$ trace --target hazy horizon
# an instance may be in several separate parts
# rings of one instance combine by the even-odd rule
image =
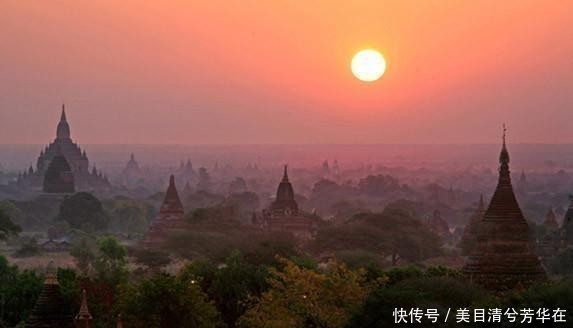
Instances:
[[[4,41],[0,59],[3,64],[0,80],[0,139],[2,143],[45,143],[53,138],[62,103],[66,104],[73,139],[82,144],[308,144],[497,143],[502,123],[508,123],[511,143],[573,143],[571,80],[573,73],[573,45],[567,33],[573,29],[573,2],[555,2],[541,7],[538,1],[466,2],[372,1],[318,1],[308,4],[279,1],[264,3],[257,1],[151,1],[144,3],[133,0],[90,3],[67,0],[52,2],[11,0],[0,3],[0,38]],[[369,47],[377,49],[387,58],[388,68],[383,78],[374,83],[359,82],[349,71],[350,60],[357,50]]]

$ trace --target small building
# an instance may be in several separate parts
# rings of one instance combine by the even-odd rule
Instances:
[[[67,239],[64,238],[60,239],[53,239],[39,240],[38,245],[43,251],[48,252],[68,252],[71,248],[71,244]]]

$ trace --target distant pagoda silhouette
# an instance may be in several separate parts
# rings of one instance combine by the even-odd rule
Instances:
[[[150,226],[148,233],[146,237],[140,245],[144,248],[159,248],[168,238],[171,233],[183,231],[187,227],[184,217],[184,209],[179,196],[175,183],[175,179],[173,175],[171,175],[165,197],[160,209],[159,215]]]
[[[277,212],[293,214],[297,214],[299,209],[298,210],[298,205],[295,199],[294,190],[289,180],[288,175],[287,167],[285,164],[284,168],[283,177],[278,187],[275,200],[270,206],[270,210],[276,213]]]
[[[44,178],[56,156],[62,155],[65,159],[74,176],[75,191],[82,191],[105,190],[111,186],[107,178],[93,166],[90,173],[89,164],[89,160],[86,152],[79,147],[71,138],[70,126],[67,119],[64,105],[62,109],[60,120],[57,127],[55,140],[43,149],[37,159],[35,169],[31,166],[18,176],[16,184],[21,188],[33,190],[43,190]],[[62,165],[61,159],[58,159],[58,165]]]
[[[296,237],[307,240],[306,239],[311,239],[316,229],[317,219],[300,210],[296,201],[293,187],[289,180],[287,166],[285,165],[282,179],[278,186],[275,200],[271,203],[269,207],[263,210],[261,220],[255,216],[256,223],[260,221],[265,229],[272,231],[284,231],[292,233]]]
[[[523,215],[515,196],[511,182],[509,165],[510,159],[506,144],[506,130],[504,125],[503,138],[503,144],[500,156],[500,163],[498,184],[490,203],[479,225],[477,248],[473,252],[463,269],[465,275],[473,282],[491,290],[502,291],[510,290],[519,287],[526,287],[546,279],[545,273],[537,257],[530,248],[529,241],[529,226]]]

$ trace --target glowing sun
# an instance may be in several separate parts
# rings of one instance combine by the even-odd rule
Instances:
[[[367,50],[362,50],[355,54],[352,60],[351,65],[351,70],[355,77],[362,81],[368,82],[372,82],[377,80],[382,77],[386,69],[386,62],[383,56],[378,51],[371,49],[365,49]]]

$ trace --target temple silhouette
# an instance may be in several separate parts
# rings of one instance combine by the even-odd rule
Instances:
[[[288,176],[288,167],[285,165],[282,179],[278,186],[275,200],[271,203],[269,207],[262,211],[262,218],[254,217],[255,224],[260,224],[262,228],[272,231],[283,231],[292,233],[296,237],[303,239],[311,239],[317,228],[317,220],[312,216],[300,210],[295,198],[294,190]]]
[[[141,247],[150,249],[155,248],[160,248],[163,243],[167,240],[170,234],[184,231],[187,227],[184,217],[184,209],[175,184],[175,179],[173,175],[171,175],[165,197],[160,209],[159,215],[150,226],[147,234],[145,238],[141,243]]]
[[[16,183],[20,188],[37,191],[42,191],[48,193],[67,193],[77,191],[101,191],[106,190],[111,186],[106,176],[93,165],[90,172],[90,164],[86,151],[81,149],[71,138],[70,126],[67,120],[64,106],[63,104],[60,120],[57,126],[56,139],[42,150],[37,159],[35,169],[31,166],[17,177]],[[71,180],[73,184],[73,189],[70,185]]]
[[[505,127],[504,126],[503,143],[499,160],[500,164],[498,184],[488,207],[479,223],[477,230],[477,245],[473,250],[463,269],[466,276],[473,282],[491,290],[502,291],[518,288],[526,288],[531,285],[546,280],[546,275],[537,256],[530,247],[529,234],[529,226],[523,215],[515,196],[511,182],[509,165],[510,157],[506,145]]]

